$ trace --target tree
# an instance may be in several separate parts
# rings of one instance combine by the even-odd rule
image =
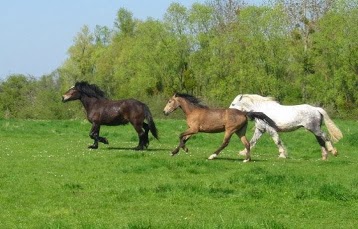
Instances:
[[[114,23],[115,24],[115,28],[118,29],[118,35],[121,36],[131,36],[134,34],[135,26],[135,21],[133,18],[133,14],[129,11],[124,8],[120,8],[117,13],[117,17]]]
[[[358,8],[349,8],[347,4],[338,5],[319,20],[317,26],[317,33],[313,35],[315,56],[315,78],[311,82],[311,93],[316,100],[321,100],[331,108],[342,110],[351,110],[356,109],[358,99],[357,95],[358,81],[358,50],[357,43],[355,39],[358,35],[358,30],[355,25],[358,23]]]
[[[73,75],[75,81],[79,79],[84,79],[88,80],[94,78],[94,66],[92,56],[94,49],[94,38],[88,27],[89,26],[83,26],[81,30],[77,35],[74,40],[74,45],[70,47],[68,51],[69,55],[68,63],[65,63],[65,67],[72,68],[75,69],[71,70],[74,74]]]
[[[29,108],[33,107],[36,97],[36,91],[34,85],[34,78],[24,76],[26,75],[10,75],[5,82],[0,85],[0,93],[1,109],[4,113],[3,114],[5,118],[12,118],[16,117],[27,118],[31,118],[25,111]]]
[[[165,80],[165,85],[167,85],[174,91],[183,91],[185,88],[184,83],[185,77],[184,79],[185,72],[190,68],[189,63],[189,58],[191,51],[191,46],[188,27],[188,12],[187,8],[183,6],[178,3],[172,3],[169,7],[167,11],[164,16],[164,22],[171,35],[164,40],[166,54],[168,55],[168,66],[171,71]]]

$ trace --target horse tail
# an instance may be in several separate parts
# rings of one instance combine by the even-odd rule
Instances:
[[[276,130],[278,130],[277,124],[270,118],[265,114],[262,112],[258,112],[250,111],[245,114],[252,120],[256,118],[259,119],[260,119],[264,121],[270,126],[274,128]]]
[[[319,112],[323,117],[324,122],[327,128],[333,142],[338,142],[342,137],[343,139],[343,135],[341,131],[330,118],[325,110],[319,107],[316,107]]]
[[[148,122],[149,129],[154,137],[158,140],[159,140],[158,131],[154,122],[153,117],[149,109],[149,107],[145,104],[143,104],[144,108],[144,112],[145,118]]]

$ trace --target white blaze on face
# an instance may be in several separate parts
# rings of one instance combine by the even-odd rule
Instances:
[[[70,96],[66,94],[64,95],[63,96],[63,100],[66,100],[70,98]]]
[[[62,96],[64,101],[68,100],[72,95],[73,94],[68,92],[76,87],[74,86],[72,86],[68,91],[67,93]]]

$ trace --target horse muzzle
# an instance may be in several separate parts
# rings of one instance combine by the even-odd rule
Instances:
[[[67,97],[66,99],[65,96],[62,96],[62,102],[64,103],[68,101]]]

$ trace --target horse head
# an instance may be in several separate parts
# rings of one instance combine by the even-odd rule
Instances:
[[[166,115],[168,115],[177,109],[180,105],[179,101],[178,100],[178,96],[176,92],[168,101],[165,107],[164,108],[163,113]]]
[[[235,98],[232,102],[229,108],[232,108],[237,109],[243,111],[250,111],[250,108],[249,110],[247,103],[248,105],[248,101],[243,94],[239,94],[239,95],[235,97]]]
[[[82,82],[76,82],[76,84],[67,91],[62,97],[62,101],[65,102],[73,100],[81,99],[82,95],[89,97],[101,99],[102,98],[106,98],[105,95],[105,94],[98,86],[94,84],[90,84],[84,81],[80,81]]]
[[[62,97],[62,102],[66,102],[68,101],[80,99],[81,95],[81,93],[77,90],[75,86],[72,86]]]

